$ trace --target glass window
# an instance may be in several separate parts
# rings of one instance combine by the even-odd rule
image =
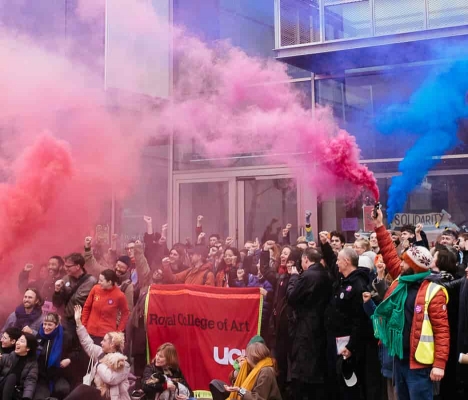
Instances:
[[[220,7],[219,21],[220,27],[220,39],[229,39],[233,45],[241,48],[249,55],[274,58],[274,54],[273,50],[275,46],[274,37],[274,7],[273,0],[262,1],[240,0],[220,0]]]
[[[258,237],[261,242],[267,230],[281,241],[282,234],[282,230],[289,222],[294,226],[290,234],[291,243],[294,243],[297,238],[297,197],[297,189],[295,180],[291,179],[271,179],[261,180],[256,179],[245,181],[244,192],[244,234],[245,240],[254,240]]]
[[[393,104],[404,104],[408,102],[411,96],[415,92],[434,69],[439,67],[427,67],[397,68],[379,73],[352,75],[345,75],[339,78],[324,79],[315,81],[316,104],[330,106],[334,115],[338,120],[340,126],[356,136],[357,142],[361,150],[362,159],[374,159],[401,158],[414,143],[416,138],[408,131],[403,138],[401,135],[383,135],[376,130],[375,123],[375,117],[381,112]],[[464,154],[468,150],[463,141],[468,138],[468,124],[462,120],[459,133],[460,143],[451,154]],[[371,164],[371,168],[377,167],[377,171],[396,171],[396,165],[387,165],[382,170],[382,165]],[[446,164],[460,167],[460,163],[449,162]],[[439,169],[443,164],[438,165]]]
[[[325,13],[324,17],[325,23],[325,40],[333,40],[358,37],[367,37],[371,36],[371,20],[370,3],[366,0],[360,0],[362,1],[347,2],[343,3],[339,1],[327,1],[333,5],[325,5]]]
[[[428,22],[429,28],[437,28],[461,25],[466,25],[468,18],[468,5],[465,0],[453,0],[449,2],[445,0],[428,0]]]
[[[263,156],[269,150],[270,146],[269,142],[263,143],[252,143],[252,152],[246,153],[233,154],[218,160],[216,157],[208,158],[204,155],[203,148],[203,144],[194,139],[186,140],[183,136],[179,136],[175,132],[174,139],[174,170],[188,170],[212,168],[215,166],[229,168],[235,167],[264,165],[272,162]],[[312,103],[312,94],[311,80],[290,82],[300,92],[302,105],[307,109],[311,109]]]
[[[403,0],[395,0],[390,2],[386,0],[374,0],[375,14],[375,31],[376,35],[382,35],[424,30],[425,20],[425,0],[417,0],[413,1]]]
[[[414,190],[408,198],[404,209],[401,213],[423,215],[437,213],[441,214],[442,221],[438,229],[428,223],[425,231],[428,235],[430,241],[434,241],[443,229],[455,225],[459,228],[468,225],[468,194],[465,189],[468,182],[468,169],[465,175],[428,176],[424,183]],[[342,219],[347,218],[358,218],[358,230],[363,228],[363,202],[359,201],[352,205],[346,206],[344,201],[338,199],[335,204],[335,213],[330,213],[325,202],[319,204],[319,230],[330,230],[335,224],[340,231]],[[388,201],[388,190],[391,184],[391,178],[379,178],[377,180],[380,191],[380,201],[385,206]],[[348,243],[354,241],[354,231],[345,232]],[[407,221],[402,219],[400,225],[404,225]],[[385,221],[385,225],[389,226],[389,222]]]
[[[116,204],[116,232],[120,235],[122,245],[125,245],[126,241],[133,239],[142,238],[146,228],[143,218],[144,215],[152,216],[153,222],[153,228],[155,232],[160,232],[162,225],[168,223],[168,199],[167,195],[168,191],[168,160],[169,148],[168,143],[146,147],[143,152],[141,158],[141,168],[140,175],[136,178],[136,183],[131,193],[123,202]]]
[[[280,12],[281,46],[288,46],[300,44],[314,43],[320,41],[320,31],[319,2],[316,0],[305,1],[297,0],[280,0]]]
[[[179,242],[185,243],[187,238],[194,244],[196,243],[196,225],[198,215],[203,215],[203,230],[208,237],[212,234],[219,234],[223,240],[230,235],[235,235],[235,232],[229,232],[229,185],[227,181],[219,182],[207,182],[185,183],[180,183],[179,216]]]

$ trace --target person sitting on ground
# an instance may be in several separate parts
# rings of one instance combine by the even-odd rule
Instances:
[[[101,400],[105,398],[112,400],[130,400],[128,376],[130,372],[130,366],[127,361],[127,357],[122,354],[125,346],[124,335],[122,332],[110,332],[105,335],[100,346],[94,344],[86,329],[81,322],[82,312],[81,306],[75,306],[74,310],[78,336],[83,349],[90,358],[91,368],[90,375],[93,385],[91,386],[84,384],[77,386],[66,398],[66,400]]]
[[[70,384],[64,375],[68,372],[68,368],[72,362],[67,351],[70,344],[70,340],[66,340],[63,328],[60,323],[59,315],[55,313],[48,313],[45,317],[42,325],[37,336],[38,344],[38,349],[37,353],[39,370],[39,374],[34,400],[40,400],[52,397],[62,400],[70,391]]]
[[[246,360],[245,356],[239,356],[235,361],[233,365],[233,370],[230,374],[229,377],[229,381],[233,386],[235,382],[239,373],[240,369]],[[258,342],[262,343],[266,345],[265,341],[262,336],[258,335],[257,335],[253,337],[252,337],[247,346],[247,347],[252,344]]]
[[[21,329],[14,327],[9,327],[11,328],[7,328],[1,337],[1,354],[0,356],[4,354],[8,354],[14,351],[17,340],[22,336],[22,332]]]
[[[18,306],[14,312],[10,314],[1,332],[5,332],[7,328],[14,327],[21,329],[24,332],[36,335],[42,323],[42,299],[37,289],[31,288],[25,291],[22,304]]]
[[[175,400],[186,400],[194,395],[184,376],[180,369],[178,355],[175,346],[170,343],[165,343],[159,347],[152,363],[146,366],[143,374],[142,383],[142,389],[148,399],[153,399],[165,391],[176,392]]]
[[[35,392],[38,375],[38,365],[36,359],[37,341],[33,334],[25,333],[17,340],[15,347],[15,351],[8,354],[3,355],[0,360],[0,398],[3,400],[32,400]]]
[[[252,400],[257,399],[280,400],[282,399],[276,380],[276,370],[274,361],[271,357],[270,351],[262,342],[257,342],[248,346],[246,350],[246,363],[243,364],[238,375],[234,386],[225,386],[226,391],[231,393],[229,399],[237,399]]]

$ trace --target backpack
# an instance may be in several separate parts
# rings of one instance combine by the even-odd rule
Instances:
[[[203,277],[203,281],[202,285],[206,285],[207,277],[210,272],[213,272],[208,269],[205,273]]]
[[[124,281],[120,287],[121,291],[125,294],[126,291],[129,285],[132,284],[132,283],[130,279],[129,279],[125,281]]]

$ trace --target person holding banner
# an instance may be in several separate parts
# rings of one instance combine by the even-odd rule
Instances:
[[[193,393],[184,376],[179,366],[179,361],[177,351],[174,345],[170,343],[165,343],[159,347],[152,363],[146,366],[143,374],[142,383],[142,389],[146,395],[147,400],[159,400],[172,398],[171,396],[165,397],[167,395],[174,394],[175,400],[185,400],[193,397]]]
[[[215,276],[215,286],[220,287],[233,287],[236,285],[234,283],[236,279],[237,275],[237,268],[240,263],[241,257],[238,249],[233,247],[229,247],[224,251],[224,255],[223,259],[220,264]]]
[[[225,386],[225,390],[231,393],[228,399],[259,400],[282,400],[281,394],[276,379],[276,366],[266,345],[260,342],[256,342],[249,345],[246,350],[246,361],[242,366],[236,380],[234,386]]]
[[[197,245],[189,252],[191,252],[190,256],[192,267],[176,274],[173,274],[169,258],[165,258],[162,260],[163,266],[163,275],[165,283],[191,284],[200,285],[207,285],[214,286],[215,282],[214,276],[211,265],[206,262],[208,255],[208,251],[207,246]]]

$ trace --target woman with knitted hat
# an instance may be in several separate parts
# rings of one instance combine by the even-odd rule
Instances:
[[[387,292],[384,300],[376,309],[372,317],[375,335],[395,358],[395,376],[398,398],[402,400],[407,399],[424,399],[431,400],[433,396],[433,381],[439,382],[443,377],[448,358],[450,337],[447,310],[448,295],[445,288],[429,280],[432,257],[428,249],[421,246],[412,246],[399,258],[390,236],[383,225],[383,216],[380,209],[374,220],[378,243],[385,264],[394,281]]]
[[[278,400],[282,399],[276,380],[276,371],[275,364],[271,356],[269,349],[262,342],[256,342],[249,345],[246,350],[246,363],[243,364],[238,375],[234,386],[225,386],[226,391],[231,392],[229,399],[238,399],[251,400],[255,399]]]

